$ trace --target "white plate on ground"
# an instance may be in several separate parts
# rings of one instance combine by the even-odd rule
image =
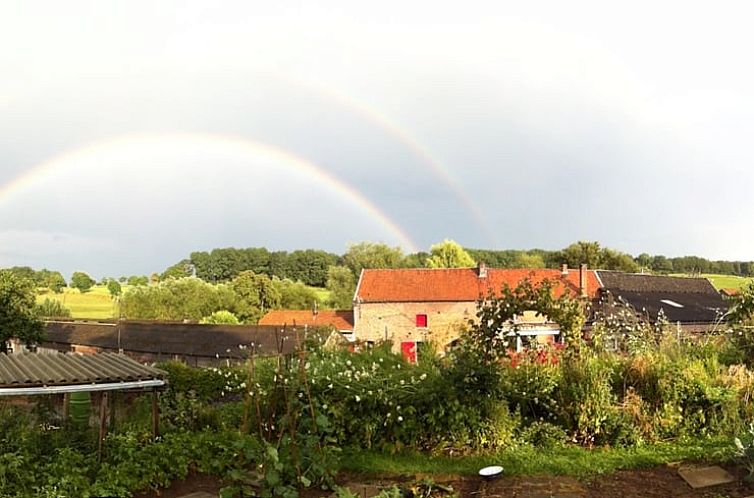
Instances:
[[[479,475],[485,478],[492,478],[497,477],[503,473],[503,466],[489,466],[483,468],[479,470]]]

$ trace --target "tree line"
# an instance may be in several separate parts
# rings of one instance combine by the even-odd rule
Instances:
[[[404,253],[401,248],[379,243],[364,242],[351,245],[345,253],[340,255],[312,249],[295,251],[270,251],[263,247],[247,248],[224,248],[192,253],[189,257],[168,268],[161,274],[162,278],[194,275],[205,281],[218,282],[230,280],[243,271],[249,270],[272,277],[301,281],[308,285],[322,287],[327,284],[329,267],[336,266],[348,268],[357,278],[362,268],[414,268],[443,266],[441,251],[455,251],[451,240],[434,245],[430,252]],[[558,250],[533,249],[529,250],[504,249],[497,250],[466,248],[461,249],[471,258],[464,258],[462,254],[455,254],[466,267],[481,262],[492,268],[557,268],[564,263],[574,268],[585,262],[590,268],[631,272],[646,271],[658,273],[714,273],[745,276],[754,276],[754,262],[711,260],[696,256],[669,257],[644,253],[636,256],[603,246],[597,241],[579,241]]]

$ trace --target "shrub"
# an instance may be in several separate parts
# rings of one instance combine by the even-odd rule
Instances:
[[[71,318],[71,310],[63,305],[63,303],[57,299],[45,298],[44,301],[35,305],[35,313],[40,318]]]
[[[542,421],[536,421],[531,423],[528,427],[524,428],[521,433],[521,439],[525,442],[540,448],[553,448],[565,445],[568,437],[565,430],[561,427],[551,423]]]
[[[561,422],[573,436],[574,441],[589,445],[598,444],[605,433],[608,420],[615,416],[617,400],[612,390],[610,381],[612,372],[612,364],[603,357],[587,354],[579,356],[575,356],[561,364],[562,380],[555,394],[558,412]]]

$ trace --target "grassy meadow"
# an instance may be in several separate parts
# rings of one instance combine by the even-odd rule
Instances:
[[[100,285],[95,285],[88,293],[81,293],[78,289],[64,288],[62,293],[58,294],[48,291],[37,294],[37,302],[41,302],[48,298],[58,300],[66,307],[70,309],[72,318],[81,319],[110,319],[115,318],[117,306],[114,300],[112,299],[106,286]]]
[[[71,310],[71,318],[78,319],[113,319],[117,317],[117,303],[112,299],[106,286],[102,285],[95,285],[86,294],[72,288],[64,288],[62,293],[56,294],[46,289],[38,293],[36,299],[39,304],[47,298],[58,300],[66,307]],[[309,287],[315,292],[320,303],[328,302],[330,292],[325,288]],[[128,289],[129,285],[121,284],[124,294]],[[321,304],[320,307],[326,307]]]
[[[697,276],[710,279],[710,280],[716,289],[731,288],[740,289],[749,283],[752,279],[749,277],[742,277],[733,275],[711,274],[693,275],[693,276]],[[690,277],[692,275],[686,274],[673,274],[673,276]]]

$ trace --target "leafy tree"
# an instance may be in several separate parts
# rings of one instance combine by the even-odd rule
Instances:
[[[34,269],[30,267],[26,266],[15,266],[8,269],[12,274],[19,278],[29,280],[35,283],[37,282],[37,275]]]
[[[424,268],[427,266],[426,262],[429,257],[429,254],[425,252],[418,252],[407,255],[402,262],[401,266],[405,268]]]
[[[265,313],[271,309],[279,308],[281,299],[280,293],[269,277],[265,275],[258,275],[251,271],[246,271],[240,273],[237,277],[230,282],[230,289],[236,294],[236,299],[235,306],[232,308],[238,318],[244,322],[249,323],[256,323]]]
[[[35,313],[35,283],[31,280],[17,277],[12,272],[0,270],[0,353],[7,353],[7,341],[16,338],[28,344],[32,344],[42,341],[44,334],[44,326]]]
[[[472,258],[459,244],[451,240],[447,239],[442,242],[432,246],[430,252],[430,256],[427,260],[427,266],[430,268],[466,268],[475,266],[475,262]]]
[[[601,261],[600,268],[610,270],[629,272],[637,272],[641,269],[639,265],[630,255],[606,248],[603,248],[601,254]]]
[[[232,290],[225,285],[213,285],[196,278],[184,278],[182,279],[169,279],[157,285],[151,286],[139,286],[133,287],[123,294],[120,301],[120,306],[122,317],[130,319],[157,320],[198,320],[219,310],[233,309],[236,305],[236,298]]]
[[[36,281],[39,286],[48,288],[55,293],[60,293],[67,284],[65,279],[59,271],[54,271],[43,269],[36,273]]]
[[[545,268],[546,266],[544,259],[541,255],[537,254],[532,254],[525,252],[521,252],[516,256],[514,264],[514,268]]]
[[[185,259],[167,268],[161,275],[161,280],[165,280],[169,278],[181,278],[193,276],[195,270],[194,266],[189,259]]]
[[[360,274],[362,269],[367,268],[371,269],[388,268],[396,268],[401,267],[404,259],[403,253],[400,247],[396,247],[392,248],[383,243],[378,243],[362,242],[362,243],[351,245],[343,258],[344,263],[357,278]]]
[[[57,299],[45,298],[44,301],[35,305],[35,314],[40,318],[54,319],[57,318],[71,318],[71,311],[69,308],[65,307],[63,303]]]
[[[312,286],[323,287],[326,283],[329,267],[337,262],[337,256],[328,253],[324,251],[308,249],[303,251],[293,251],[289,256],[288,271],[285,276],[295,281],[299,281]]]
[[[563,341],[570,346],[572,350],[578,350],[581,343],[581,332],[585,320],[582,304],[564,294],[558,298],[554,297],[552,282],[545,281],[536,285],[528,279],[524,279],[514,289],[505,284],[499,296],[491,295],[479,303],[476,320],[470,321],[467,336],[467,346],[475,350],[479,357],[487,363],[495,362],[506,356],[512,341],[519,332],[520,326],[514,318],[528,311],[534,311],[559,325]],[[507,332],[513,332],[514,336],[509,336]]]
[[[137,275],[133,275],[127,278],[127,285],[132,286],[144,286],[148,285],[149,281],[148,277],[144,275],[139,276]]]
[[[651,268],[653,259],[649,254],[645,253],[641,253],[636,259],[637,264],[642,268],[647,268],[647,269]]]
[[[289,279],[279,279],[275,278],[272,281],[280,296],[280,301],[279,306],[285,309],[311,309],[319,300],[316,292],[310,287],[301,282],[295,282]]]
[[[591,268],[600,268],[602,260],[601,249],[599,242],[579,241],[563,249],[561,254],[562,262],[567,264],[570,268],[577,268],[582,264],[586,264]]]
[[[211,315],[202,318],[199,323],[204,324],[208,324],[219,325],[223,324],[232,325],[237,325],[240,323],[238,319],[234,314],[227,310],[221,310],[213,312]]]
[[[88,292],[95,283],[96,283],[94,279],[90,277],[87,273],[79,271],[74,272],[71,278],[71,287],[78,289],[82,293]]]
[[[121,295],[122,291],[122,287],[118,281],[114,279],[109,279],[107,282],[107,288],[110,294],[113,298]]]
[[[356,285],[356,280],[352,272],[347,268],[340,266],[331,266],[328,271],[328,277],[326,287],[330,293],[329,304],[337,309],[351,309],[353,305],[353,301]]]

